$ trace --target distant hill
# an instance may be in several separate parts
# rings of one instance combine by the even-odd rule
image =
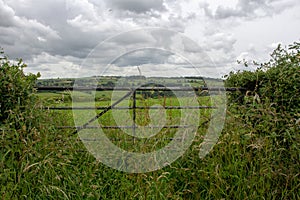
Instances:
[[[223,79],[208,78],[188,76],[186,77],[149,77],[147,78],[143,76],[130,76],[126,77],[114,76],[91,76],[93,77],[73,78],[62,78],[44,79],[40,79],[36,82],[37,87],[46,86],[52,86],[69,87],[74,86],[75,83],[78,86],[93,86],[97,85],[99,87],[103,86],[104,87],[114,87],[115,85],[127,87],[143,85],[143,84],[154,83],[167,86],[184,86],[188,85],[196,87],[207,86],[207,82],[213,82],[214,84],[219,83],[223,83]]]

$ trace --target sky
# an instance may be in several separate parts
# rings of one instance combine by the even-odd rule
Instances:
[[[237,60],[242,60],[263,62],[268,61],[270,53],[279,44],[288,45],[300,40],[300,0],[171,0],[38,0],[0,0],[0,46],[11,59],[22,58],[27,65],[26,72],[31,73],[41,72],[42,78],[50,78],[79,77],[97,75],[134,75],[139,74],[153,76],[176,74],[177,75],[198,75],[210,77],[221,77],[231,71],[248,69],[252,71],[256,67],[251,65],[247,68],[237,64]],[[196,66],[197,72],[193,71]]]

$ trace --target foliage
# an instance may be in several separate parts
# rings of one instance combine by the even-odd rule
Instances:
[[[127,174],[110,168],[95,160],[93,156],[87,151],[77,135],[72,135],[72,130],[57,130],[53,126],[73,126],[72,111],[40,111],[38,101],[27,102],[26,107],[17,106],[12,108],[14,114],[6,118],[6,124],[16,124],[13,119],[18,117],[20,123],[26,122],[27,126],[15,126],[9,125],[0,132],[0,190],[2,199],[300,199],[300,145],[299,126],[294,122],[298,115],[299,100],[296,95],[299,91],[299,73],[299,61],[296,57],[299,49],[296,44],[293,48],[287,51],[278,49],[269,63],[263,64],[256,72],[245,72],[231,73],[226,82],[227,86],[240,87],[247,87],[249,90],[243,101],[238,102],[234,101],[236,96],[232,94],[227,112],[228,114],[222,136],[209,155],[202,159],[198,158],[199,146],[207,127],[203,126],[199,129],[193,145],[186,154],[171,165],[155,172],[136,174]],[[42,93],[42,98],[60,98],[62,94]],[[70,106],[71,102],[56,101],[52,106]],[[114,120],[107,115],[102,119],[104,124]],[[137,143],[130,141],[126,143],[129,147],[134,147]],[[110,98],[110,94],[99,93],[97,97],[102,98],[104,94]],[[111,102],[103,100],[100,105],[107,105]],[[286,94],[281,93],[284,88],[290,90]],[[30,93],[27,99],[34,98],[34,94]],[[115,133],[108,131],[107,135]],[[163,99],[153,99],[157,101]]]
[[[253,72],[249,71],[230,73],[226,81],[226,86],[235,87],[244,87],[248,90],[243,98],[237,101],[239,94],[231,94],[229,99],[230,107],[230,112],[235,119],[234,124],[242,129],[236,130],[235,126],[228,126],[226,130],[241,137],[240,141],[246,141],[245,145],[248,146],[246,155],[249,151],[253,156],[252,159],[262,159],[267,165],[261,163],[256,167],[264,168],[264,173],[260,174],[265,182],[265,186],[269,184],[269,190],[273,193],[271,197],[289,199],[298,199],[291,190],[299,193],[300,149],[300,125],[299,121],[300,115],[300,49],[300,43],[295,43],[287,49],[278,46],[271,55],[271,61],[261,64],[259,68]],[[252,160],[250,166],[257,161]]]
[[[34,86],[39,74],[36,75],[32,74],[26,75],[23,70],[26,66],[21,60],[15,61],[10,61],[8,57],[4,55],[4,52],[1,52],[0,63],[0,131],[1,135],[0,144],[0,181],[2,197],[4,199],[9,199],[18,197],[18,195],[14,195],[6,198],[5,195],[10,189],[14,193],[15,189],[12,188],[21,188],[20,184],[23,177],[22,170],[25,164],[35,159],[37,152],[34,151],[36,145],[37,147],[40,141],[45,141],[45,131],[48,130],[43,123],[45,120],[46,115],[42,113],[40,108],[41,106],[35,93]]]
[[[292,114],[296,114],[299,113],[300,97],[300,43],[295,42],[292,46],[291,44],[288,49],[283,49],[280,45],[275,49],[271,55],[271,61],[261,64],[256,71],[238,71],[237,73],[231,72],[225,82],[227,87],[243,87],[248,90],[247,97],[251,96],[256,98],[256,101],[259,97],[262,102],[268,102],[279,111],[286,111]],[[231,96],[230,101],[233,102],[238,97],[237,94]],[[245,101],[240,101],[241,103]],[[259,65],[255,62],[256,65]]]
[[[20,123],[26,119],[25,113],[35,104],[34,89],[35,84],[37,79],[40,75],[39,74],[35,75],[33,74],[25,75],[23,70],[26,66],[21,59],[16,62],[9,61],[8,57],[1,51],[0,60],[0,119],[0,123],[3,122],[9,118],[10,124],[17,127],[20,127]]]

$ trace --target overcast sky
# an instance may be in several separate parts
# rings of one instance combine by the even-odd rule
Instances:
[[[248,60],[267,61],[271,52],[279,43],[287,45],[300,40],[300,0],[172,0],[41,0],[0,0],[0,45],[10,58],[22,58],[28,65],[26,71],[34,73],[41,72],[42,78],[75,77],[105,74],[105,67],[110,64],[110,69],[107,75],[127,72],[127,74],[144,73],[166,69],[171,69],[181,75],[195,75],[190,71],[187,63],[191,63],[199,67],[201,75],[219,77],[233,70],[244,69],[244,67],[237,65],[236,61],[244,59]],[[178,39],[183,45],[182,49],[187,53],[173,52],[179,46]],[[164,28],[148,31],[141,31],[148,27],[159,27]],[[202,53],[194,53],[198,50]],[[177,31],[180,36],[176,36]]]

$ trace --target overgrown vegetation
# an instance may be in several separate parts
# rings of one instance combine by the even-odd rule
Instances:
[[[298,199],[300,190],[300,120],[300,43],[295,43],[286,49],[279,46],[272,54],[269,62],[258,65],[258,69],[252,72],[248,71],[239,72],[230,74],[226,81],[226,86],[233,87],[243,87],[248,88],[244,98],[236,102],[237,94],[231,95],[230,104],[230,108],[231,115],[235,120],[235,126],[240,125],[238,126],[242,129],[238,130],[233,126],[227,124],[226,132],[232,132],[241,138],[240,141],[244,143],[245,153],[241,154],[247,163],[247,170],[259,173],[261,177],[257,180],[258,185],[262,179],[261,186],[264,193],[270,192],[270,197],[289,199]]]
[[[277,49],[275,49],[271,55],[271,59],[269,62],[260,64],[255,62],[253,63],[259,67],[253,72],[249,71],[237,72],[238,73],[231,72],[226,82],[227,86],[232,87],[244,87],[248,89],[249,95],[247,96],[254,96],[261,99],[262,103],[271,103],[274,108],[275,106],[277,111],[286,111],[292,114],[296,114],[299,113],[299,106],[300,100],[299,96],[300,86],[300,75],[299,71],[300,53],[300,43],[295,43],[292,45],[290,45],[288,49],[284,49],[279,45]],[[233,100],[238,96],[231,96]],[[245,63],[246,67],[249,64]]]
[[[230,73],[225,83],[230,87],[244,87],[249,89],[240,99],[241,94],[235,93],[230,94],[225,127],[218,143],[205,159],[199,159],[198,154],[201,135],[206,130],[205,126],[198,131],[199,135],[187,153],[171,165],[155,172],[140,174],[127,174],[109,168],[94,159],[76,135],[71,135],[71,131],[55,129],[59,125],[72,125],[73,121],[71,112],[40,110],[41,103],[35,94],[33,87],[38,75],[24,75],[23,70],[25,66],[22,62],[13,63],[8,61],[8,57],[2,57],[0,70],[1,76],[1,92],[0,101],[1,105],[0,150],[0,182],[2,199],[300,199],[300,140],[299,129],[300,73],[299,58],[300,47],[299,43],[295,43],[288,48],[278,47],[273,53],[270,62],[259,64],[256,71],[247,71]],[[67,103],[54,100],[51,104],[59,105]]]
[[[13,63],[9,61],[9,59],[4,54],[4,52],[0,52],[0,86],[0,122],[6,121],[8,117],[15,117],[20,118],[23,113],[29,110],[34,105],[35,101],[33,93],[34,93],[34,87],[37,79],[39,75],[30,74],[25,76],[23,69],[27,66],[20,60]],[[15,126],[17,126],[18,120],[9,119],[10,123],[13,121]],[[27,109],[24,108],[27,107]]]

